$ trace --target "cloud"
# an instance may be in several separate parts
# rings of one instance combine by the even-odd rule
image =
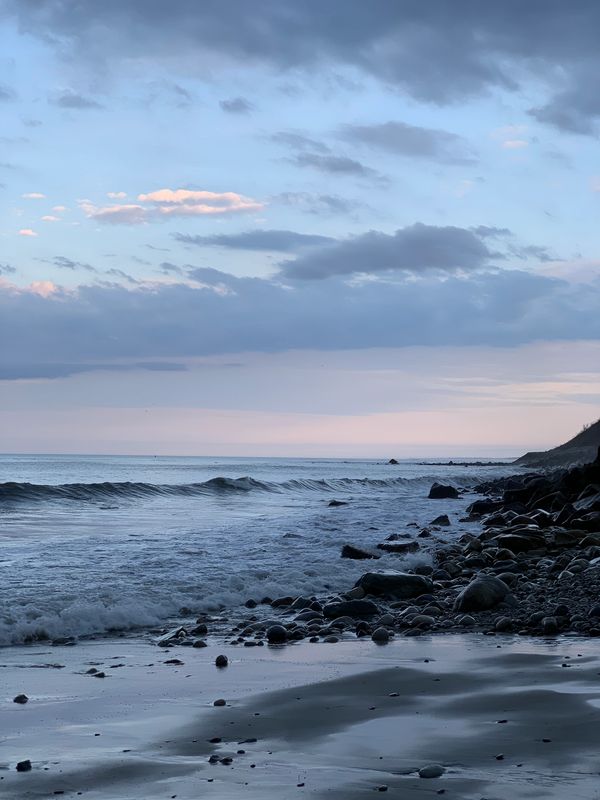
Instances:
[[[172,217],[215,216],[258,211],[264,208],[264,203],[234,192],[214,192],[179,189],[175,190],[165,188],[136,196],[139,203],[118,204],[110,206],[97,206],[89,200],[80,200],[79,204],[87,218],[104,223],[135,225]]]
[[[15,274],[17,269],[13,266],[9,264],[1,264],[0,262],[0,275],[4,275]]]
[[[516,149],[521,149],[525,148],[529,146],[529,142],[527,140],[519,139],[514,139],[510,140],[505,140],[502,144],[503,149],[509,149],[513,150]]]
[[[244,97],[236,97],[234,98],[220,101],[219,105],[223,111],[233,114],[248,114],[254,109],[254,105]]]
[[[53,97],[51,101],[56,106],[67,109],[78,110],[103,109],[102,105],[93,99],[86,97],[72,90],[68,89]]]
[[[61,221],[59,217],[52,215],[45,215],[41,217],[41,220],[47,222],[57,222]]]
[[[108,198],[113,199],[124,199],[127,197],[127,193],[120,191],[116,192],[108,192],[106,193]]]
[[[29,369],[32,377],[39,365],[58,364],[79,365],[173,361],[208,355],[312,349],[331,350],[451,345],[513,346],[531,341],[600,340],[600,283],[582,285],[517,270],[476,271],[462,276],[427,273],[402,280],[349,283],[337,276],[327,281],[303,281],[290,286],[279,281],[256,278],[238,278],[218,270],[200,269],[188,274],[187,281],[125,287],[118,284],[84,285],[75,290],[61,289],[50,283],[22,289],[0,286],[0,337],[10,339],[12,347],[0,349],[0,367]]]
[[[305,192],[283,192],[272,197],[272,202],[279,203],[295,208],[309,214],[315,215],[332,214],[349,215],[367,207],[364,202],[336,195]]]
[[[287,230],[253,230],[235,234],[219,234],[208,236],[195,236],[178,233],[173,233],[173,238],[182,243],[203,246],[215,246],[234,249],[261,251],[295,252],[304,248],[328,244],[336,240],[330,237],[318,235],[304,234]]]
[[[269,137],[274,143],[285,146],[294,151],[307,151],[325,154],[331,153],[331,148],[326,144],[304,134],[294,131],[279,131]]]
[[[45,199],[46,195],[42,193],[38,192],[30,192],[20,195],[25,199]]]
[[[57,205],[53,207],[52,210],[58,213],[62,213],[66,211],[67,209],[65,206],[61,205]]]
[[[171,362],[142,362],[129,364],[113,363],[101,363],[91,364],[79,363],[71,364],[50,362],[38,364],[0,364],[0,381],[43,379],[57,379],[70,377],[74,375],[90,372],[106,371],[117,372],[142,371],[163,372],[186,371],[185,365]]]
[[[493,255],[479,236],[471,230],[451,226],[439,227],[417,223],[390,234],[373,231],[343,240],[309,252],[282,264],[282,273],[285,277],[304,280],[322,279],[338,275],[348,275],[360,273],[373,274],[394,271],[408,271],[418,273],[429,270],[453,271],[478,269],[488,264]]]
[[[37,237],[38,233],[33,230],[29,228],[23,228],[25,229],[20,229],[18,233],[20,235],[18,236],[29,237]]]
[[[464,165],[474,163],[475,159],[466,140],[462,137],[447,131],[416,126],[397,121],[389,121],[381,124],[361,125],[343,125],[340,131],[340,137],[347,141],[366,145],[396,155],[435,161],[443,163]]]
[[[566,2],[534,0],[524,13],[522,1],[512,0],[499,4],[463,0],[398,3],[382,0],[365,3],[329,0],[325,15],[321,0],[281,0],[275,4],[272,0],[232,0],[228,3],[199,3],[195,0],[178,0],[176,15],[167,3],[141,1],[65,4],[50,0],[5,0],[4,9],[16,17],[22,30],[38,36],[61,52],[89,60],[94,66],[111,64],[116,73],[126,64],[146,62],[172,64],[201,77],[237,63],[247,71],[257,66],[298,76],[299,71],[367,75],[418,100],[442,105],[484,95],[495,89],[517,93],[528,79],[546,88],[548,98],[531,111],[541,122],[578,133],[593,133],[600,116],[596,79],[600,66],[596,34],[600,27],[600,6],[592,0],[579,0],[575,10]]]
[[[0,102],[13,101],[16,97],[15,92],[9,87],[4,84],[0,84]]]
[[[345,156],[325,155],[317,153],[302,152],[291,157],[287,160],[296,166],[304,168],[312,168],[323,173],[328,174],[365,178],[377,182],[384,183],[389,180],[375,170],[368,167],[356,160]]]
[[[84,262],[75,261],[64,256],[54,256],[51,262],[54,266],[62,269],[66,269],[74,271],[79,270],[83,270],[94,273],[99,272],[96,268]]]

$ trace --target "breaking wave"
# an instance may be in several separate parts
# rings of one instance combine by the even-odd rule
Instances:
[[[287,493],[320,492],[356,492],[374,490],[396,489],[402,486],[428,485],[436,478],[428,476],[418,478],[364,479],[347,478],[331,479],[294,479],[279,483],[259,480],[248,477],[233,478],[217,477],[204,482],[180,484],[158,484],[135,482],[70,483],[57,485],[10,482],[0,483],[0,504],[8,504],[53,501],[101,502],[111,500],[131,500],[155,497],[197,497],[205,495],[241,494],[252,492]],[[464,485],[478,480],[475,476],[470,480],[462,476],[460,482]]]

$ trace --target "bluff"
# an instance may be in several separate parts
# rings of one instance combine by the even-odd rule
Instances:
[[[541,452],[529,452],[517,459],[514,463],[521,466],[532,467],[566,467],[594,462],[600,446],[600,419],[586,427],[578,434],[567,442],[549,450]]]

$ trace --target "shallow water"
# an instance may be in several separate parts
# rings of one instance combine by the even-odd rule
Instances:
[[[487,467],[425,465],[405,460],[395,467],[380,461],[324,459],[245,459],[64,456],[0,456],[0,645],[13,644],[46,635],[52,638],[148,627],[175,617],[183,606],[195,612],[237,607],[247,600],[349,587],[364,570],[364,563],[342,560],[338,553],[345,542],[372,547],[391,533],[415,530],[405,526],[412,521],[424,525],[441,512],[449,513],[454,525],[442,535],[452,537],[470,527],[458,522],[472,496],[456,501],[427,501],[430,484],[437,479],[468,488],[482,479],[516,471],[511,465]],[[383,555],[377,568],[402,566],[398,556]],[[333,497],[349,504],[331,509],[328,504]]]

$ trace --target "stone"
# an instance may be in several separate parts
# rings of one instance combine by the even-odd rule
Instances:
[[[281,644],[286,642],[288,634],[286,629],[284,626],[277,624],[269,627],[266,632],[267,639],[269,643],[274,644]]]
[[[411,627],[418,628],[429,628],[435,624],[435,619],[433,616],[424,614],[417,614],[411,621]]]
[[[329,508],[330,507],[338,507],[347,505],[349,503],[346,501],[341,501],[334,499],[328,503]]]
[[[197,648],[204,648],[208,646],[206,641],[202,639],[197,639],[193,641],[192,646],[192,647]]]
[[[445,770],[443,766],[436,764],[432,764],[422,767],[419,771],[419,777],[426,779],[432,779],[441,777],[445,772]]]
[[[442,514],[444,515],[440,515],[430,522],[430,525],[438,526],[442,526],[446,527],[451,525],[450,520],[447,514]]]
[[[226,706],[226,700],[221,698],[219,699],[218,699],[213,702],[213,706],[217,707],[221,707]]]
[[[394,458],[391,458],[388,462],[387,461],[388,465],[398,465],[399,461]]]
[[[483,611],[494,607],[504,600],[509,593],[509,587],[496,577],[491,575],[482,575],[476,578],[461,591],[454,603],[454,611]]]
[[[526,552],[530,550],[537,549],[544,546],[544,540],[536,536],[527,536],[514,533],[500,535],[494,540],[499,547],[508,549],[514,553]]]
[[[16,696],[15,696],[13,700],[14,703],[23,705],[27,703],[29,698],[24,694],[20,694]]]
[[[375,642],[380,644],[384,644],[389,643],[390,635],[387,629],[383,627],[379,627],[372,633],[371,639]]]
[[[436,482],[431,486],[428,496],[429,499],[456,499],[460,496],[458,491],[454,486],[440,484]]]
[[[543,618],[541,622],[542,633],[547,636],[552,636],[557,634],[559,630],[558,622],[554,616],[549,616]]]
[[[414,541],[410,541],[408,542],[392,542],[394,543],[385,542],[378,544],[377,548],[386,552],[398,554],[405,554],[417,552],[420,548],[419,542]]]
[[[32,766],[31,761],[29,759],[18,762],[16,765],[16,771],[21,772],[26,772],[31,770]]]
[[[351,600],[329,603],[324,606],[322,615],[329,619],[333,619],[344,616],[348,616],[353,618],[368,617],[373,616],[379,613],[379,608],[373,601],[364,599]]]
[[[407,573],[389,571],[380,573],[370,572],[363,574],[355,585],[362,587],[367,594],[378,596],[387,596],[399,599],[410,599],[429,592],[433,587],[432,581],[424,576]]]
[[[341,555],[342,558],[352,559],[357,560],[378,559],[380,556],[346,543],[342,548]]]
[[[215,660],[215,665],[219,668],[223,668],[228,666],[228,660],[227,656],[223,655],[218,655]]]

